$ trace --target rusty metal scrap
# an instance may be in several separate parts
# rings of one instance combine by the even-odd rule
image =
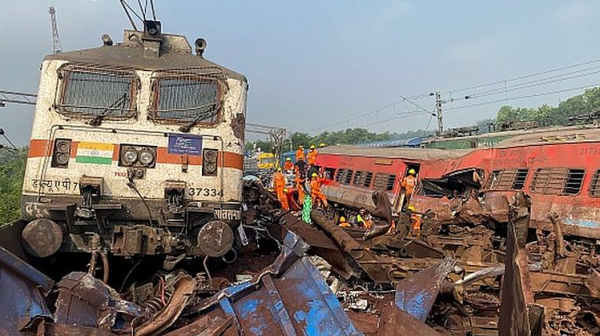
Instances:
[[[51,314],[46,305],[45,297],[53,287],[53,281],[14,255],[0,245],[0,335],[21,335],[20,331],[30,330],[35,331],[39,323],[44,321],[45,318],[51,318]]]
[[[398,307],[421,321],[425,321],[436,299],[443,281],[444,281],[449,273],[453,271],[456,263],[452,258],[446,258],[437,265],[428,268],[412,276],[398,282],[395,288],[396,292],[395,297],[395,302]]]

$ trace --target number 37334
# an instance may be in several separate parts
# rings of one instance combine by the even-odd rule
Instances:
[[[188,188],[187,192],[189,196],[199,196],[210,197],[223,196],[223,192],[222,190],[218,190],[214,188]]]

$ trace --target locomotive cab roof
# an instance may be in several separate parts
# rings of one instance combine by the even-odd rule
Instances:
[[[102,38],[104,45],[100,47],[59,53],[46,56],[44,60],[53,60],[92,64],[102,66],[128,68],[153,71],[159,70],[204,69],[213,69],[222,71],[225,77],[246,81],[246,78],[242,75],[208,60],[202,56],[206,42],[202,39],[196,40],[196,55],[192,54],[192,48],[184,36],[169,34],[158,34],[154,36],[148,36],[148,32],[125,30],[122,43],[113,44],[109,36],[105,34]]]

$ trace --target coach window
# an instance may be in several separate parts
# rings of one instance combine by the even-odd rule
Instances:
[[[338,169],[337,174],[335,176],[335,181],[339,183],[342,183],[342,180],[345,175],[345,169]]]
[[[81,66],[68,65],[59,69],[59,76],[62,80],[62,87],[61,94],[55,105],[58,113],[73,116],[78,116],[107,119],[124,119],[133,115],[135,110],[135,100],[137,85],[137,77],[134,71],[106,69]]]
[[[589,195],[595,197],[600,197],[600,170],[598,170],[594,173],[589,189]]]
[[[373,179],[373,173],[369,172],[367,172],[365,176],[364,180],[362,184],[363,187],[370,187],[372,179]]]
[[[349,185],[352,180],[353,172],[353,170],[346,170],[346,172],[343,181],[344,184]]]
[[[375,180],[374,178],[373,188],[377,190],[389,191],[393,189],[395,182],[396,177],[397,176],[383,173],[378,173],[376,174],[375,175]]]
[[[324,177],[329,180],[333,180],[335,175],[335,168],[324,168]]]
[[[197,124],[202,124],[209,125],[217,123],[220,115],[222,90],[220,82],[217,79],[206,76],[185,75],[177,76],[173,76],[159,77],[155,78],[152,84],[154,98],[149,113],[151,118],[161,120],[177,123],[185,123],[191,127]]]
[[[530,188],[532,192],[554,195],[574,195],[580,192],[582,184],[585,174],[585,170],[581,169],[557,168],[541,168],[536,171]]]
[[[490,180],[488,184],[488,189],[493,190],[519,190],[523,188],[525,184],[528,174],[528,169],[508,169],[504,170],[499,170],[493,171]]]
[[[353,179],[352,180],[352,184],[355,186],[359,186],[362,178],[365,175],[363,171],[357,171],[354,175]]]

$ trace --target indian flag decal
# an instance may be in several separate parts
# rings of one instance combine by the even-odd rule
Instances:
[[[112,164],[112,161],[114,145],[105,143],[80,142],[77,147],[76,163],[102,164]]]

